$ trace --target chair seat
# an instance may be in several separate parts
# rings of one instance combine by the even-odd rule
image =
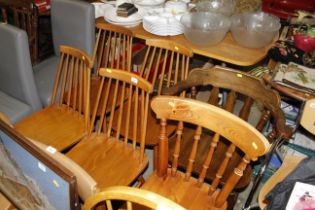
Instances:
[[[209,182],[216,176],[215,172],[216,173],[225,157],[225,153],[229,144],[223,137],[219,137],[221,138],[217,146],[212,160],[210,164],[212,168],[209,168],[205,179]],[[212,135],[208,133],[202,133],[199,142],[198,147],[198,151],[201,151],[196,154],[193,171],[194,175],[198,176],[203,166],[203,162],[205,159],[212,139]],[[196,129],[191,127],[185,126],[184,130],[185,134],[182,138],[181,145],[181,152],[178,164],[180,168],[184,169],[187,165],[190,153],[191,148],[191,144],[189,143],[194,137]],[[224,175],[221,180],[221,184],[225,183],[228,177],[233,171],[243,156],[242,152],[240,150],[236,150],[234,153],[232,158],[228,165]],[[242,189],[246,187],[250,183],[252,176],[252,169],[249,164],[245,170],[243,175],[237,184],[235,189]],[[171,157],[174,152],[176,137],[174,137],[169,139],[169,157]]]
[[[145,154],[143,161],[140,163],[139,157],[140,153],[138,150],[134,150],[132,146],[116,139],[112,138],[106,138],[104,134],[97,135],[94,133],[89,136],[85,137],[82,141],[69,151],[66,155],[77,163],[91,175],[97,183],[97,187],[103,189],[101,188],[117,185],[130,185],[144,170],[148,164],[148,158]]]
[[[55,147],[58,151],[62,151],[73,145],[82,139],[87,133],[87,131],[84,120],[84,117],[78,113],[70,110],[65,106],[52,105],[40,111],[34,113],[16,124],[16,129],[24,135],[30,138],[50,146]]]
[[[1,91],[0,92],[0,112],[2,112],[7,115],[12,123],[14,124],[28,115],[32,113],[32,107],[27,104],[26,104],[15,98],[10,96],[7,94]]]
[[[153,173],[144,184],[142,188],[156,193],[168,198],[172,200],[185,208],[189,210],[218,209],[226,209],[227,205],[226,203],[220,208],[214,208],[214,201],[218,193],[216,192],[211,196],[208,195],[208,191],[209,187],[205,184],[204,184],[199,187],[196,179],[191,177],[187,182],[185,179],[185,174],[181,172],[177,172],[175,176],[171,176],[169,168],[166,178],[162,178],[157,176],[156,172]]]

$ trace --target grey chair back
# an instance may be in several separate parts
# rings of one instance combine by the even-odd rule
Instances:
[[[81,50],[85,51],[88,55],[92,57],[95,43],[95,15],[94,6],[91,4],[86,2],[75,0],[52,0],[51,5],[51,13],[52,27],[53,39],[55,54],[59,56],[59,45],[66,45],[81,49]]]
[[[0,25],[0,91],[1,91],[31,106],[32,111],[36,111],[42,107],[35,84],[28,43],[28,38],[26,32],[14,26],[2,23]]]

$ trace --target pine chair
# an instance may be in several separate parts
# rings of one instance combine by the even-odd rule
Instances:
[[[164,40],[148,39],[146,41],[147,49],[140,70],[140,76],[144,78],[148,81],[152,83],[155,90],[155,95],[160,95],[163,87],[168,87],[172,86],[182,80],[186,79],[188,72],[189,65],[189,61],[193,54],[191,49],[168,40]],[[154,147],[154,155],[156,154],[157,150],[158,138],[159,122],[155,117],[153,112],[150,110],[148,114],[148,126],[147,124],[148,131],[145,140],[145,144],[148,146]],[[170,126],[168,128],[167,132],[169,135],[176,130],[176,125]],[[156,164],[156,159],[154,156],[154,165]],[[126,135],[123,132],[122,135]],[[139,142],[139,138],[137,141]]]
[[[93,107],[96,101],[97,95],[97,91],[99,88],[101,80],[99,73],[100,68],[104,68],[119,69],[131,72],[131,61],[132,49],[133,37],[132,33],[129,29],[111,24],[97,23],[95,28],[98,30],[95,47],[93,55],[93,60],[96,64],[96,73],[92,76],[91,83],[91,108]],[[98,114],[99,116],[102,110],[98,110]],[[112,98],[108,101],[111,102]]]
[[[140,77],[132,73],[120,70],[101,68],[99,72],[101,78],[101,84],[97,94],[97,100],[92,115],[90,135],[86,137],[78,144],[71,149],[66,155],[76,162],[88,172],[96,181],[99,188],[117,185],[130,185],[144,170],[147,166],[148,162],[148,158],[144,151],[144,140],[146,132],[149,95],[152,89],[152,85],[147,81]],[[117,125],[115,133],[112,132],[113,124],[113,119],[117,119]],[[102,111],[100,117],[96,116],[100,106]],[[115,112],[117,103],[120,107],[119,112]],[[141,139],[139,145],[136,144],[135,138]],[[109,103],[109,98],[113,98],[113,103]],[[121,135],[123,128],[125,136]],[[107,110],[111,111],[107,115]],[[96,124],[95,131],[93,129]]]
[[[260,156],[264,155],[269,150],[269,144],[266,138],[251,125],[232,114],[224,110],[209,104],[192,99],[173,96],[158,96],[152,100],[151,106],[161,123],[158,160],[158,164],[157,168],[144,184],[142,188],[157,193],[174,201],[185,208],[198,210],[207,209],[226,209],[227,205],[226,200],[230,193],[243,175],[244,171],[251,160],[255,160]],[[178,170],[180,160],[182,155],[181,150],[181,145],[184,141],[183,137],[186,130],[179,127],[176,133],[176,143],[174,152],[169,155],[169,141],[166,132],[166,128],[169,121],[173,121],[180,122],[186,126],[190,125],[195,128],[194,139],[188,139],[190,147],[186,161],[185,173]],[[214,158],[217,142],[220,139],[212,138],[210,147],[202,149],[198,148],[201,140],[201,133],[212,136],[214,133],[223,137],[232,144],[226,154],[223,154],[223,159],[218,169],[216,169],[216,177],[209,186],[204,181],[207,171],[214,167],[211,160]],[[218,184],[221,177],[225,174],[224,170],[229,163],[232,151],[236,149],[242,151],[242,157],[228,176],[227,180],[220,189]],[[198,178],[192,177],[193,169],[196,158],[200,153],[203,157],[203,167],[200,169]],[[174,157],[170,165],[168,161],[171,155]]]
[[[66,46],[60,46],[60,58],[59,67],[56,75],[55,82],[52,94],[52,100],[49,106],[35,113],[20,121],[16,125],[16,129],[27,137],[48,145],[55,147],[59,151],[63,151],[81,140],[84,136],[88,134],[88,130],[90,121],[89,106],[90,82],[90,78],[92,62],[88,55],[81,50]],[[67,101],[66,103],[63,99],[66,92]]]
[[[130,210],[134,209],[138,209],[139,205],[147,207],[150,209],[165,210],[185,210],[185,209],[172,201],[166,198],[155,193],[149,191],[136,188],[129,187],[123,186],[116,186],[107,188],[96,194],[87,199],[83,206],[83,210],[91,210],[95,208],[97,204],[101,203],[107,207],[106,209],[117,209],[121,210],[126,209]],[[118,208],[113,208],[116,201],[122,201]],[[124,206],[128,208],[120,207]]]
[[[179,95],[181,92],[186,91],[186,97],[197,98],[197,89],[201,94],[203,90],[211,90],[211,93],[205,98],[208,103],[222,108],[237,115],[242,119],[254,125],[258,131],[265,134],[270,142],[280,139],[284,139],[289,137],[291,133],[289,128],[285,124],[285,118],[280,106],[280,98],[277,92],[269,88],[260,80],[245,73],[231,69],[218,66],[208,69],[195,69],[191,71],[186,81],[183,81],[175,86],[163,89],[163,94],[172,95]],[[229,175],[242,157],[242,153],[229,143],[217,134],[214,134],[217,143],[217,148],[213,157],[212,162],[215,167],[208,170],[204,177],[206,181],[211,181],[215,179],[216,175],[216,171],[220,166],[225,157],[223,155],[227,152],[231,154],[231,161],[227,168],[224,169],[224,176],[219,180],[221,185],[227,181]],[[178,160],[179,168],[185,169],[187,163],[185,159],[189,156],[191,147],[188,140],[194,138],[195,132],[194,128],[189,127],[179,124],[178,130],[185,130],[185,134],[182,135],[181,156]],[[251,168],[249,165],[244,172],[244,175],[235,187],[237,191],[244,189],[250,183],[252,176]],[[203,160],[207,153],[200,153],[196,155],[193,171],[193,175],[199,175],[199,172],[203,166]],[[204,132],[202,132],[198,149],[205,150],[211,146],[211,137]],[[176,136],[170,139],[170,154],[176,149]],[[230,206],[236,201],[237,192],[230,193]],[[224,102],[219,103],[220,97]]]

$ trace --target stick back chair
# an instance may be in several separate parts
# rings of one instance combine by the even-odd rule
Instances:
[[[88,55],[84,52],[78,49],[67,46],[60,46],[60,60],[58,69],[55,80],[52,96],[51,104],[47,107],[35,113],[20,121],[16,125],[16,129],[27,137],[48,145],[55,147],[58,151],[62,151],[73,145],[82,139],[88,133],[90,122],[89,106],[90,82],[90,78],[92,62]],[[68,101],[62,99],[66,97]]]
[[[208,103],[222,108],[239,116],[239,118],[254,124],[257,130],[267,136],[270,142],[278,138],[288,138],[290,134],[290,129],[286,127],[284,114],[280,108],[280,98],[276,91],[270,89],[260,80],[245,73],[231,69],[218,66],[208,69],[195,69],[191,71],[187,79],[175,86],[164,89],[163,94],[172,95],[179,95],[183,90],[187,93],[186,97],[190,97],[196,99],[198,90],[200,94],[203,88],[212,92],[205,98]],[[215,179],[218,181],[214,185],[224,184],[227,180],[229,175],[242,157],[240,151],[235,148],[235,145],[231,144],[218,134],[215,134],[211,137],[202,131],[200,142],[197,149],[205,150],[215,144],[216,149],[211,160],[215,167],[208,170],[207,174],[202,175],[207,182]],[[189,155],[190,148],[189,139],[193,139],[195,135],[195,129],[185,126],[180,122],[178,128],[179,132],[185,129],[185,133],[181,135],[182,140],[181,149],[181,158],[178,159],[180,168],[185,169],[187,164],[185,160]],[[245,188],[251,180],[252,176],[251,166],[244,171],[244,175],[235,188],[238,191]],[[203,160],[206,155],[205,153],[200,153],[196,155],[193,171],[194,176],[199,174],[200,169],[204,167]],[[176,137],[170,138],[170,153],[176,150]],[[230,163],[224,168],[220,167],[225,158],[226,153],[230,154]],[[232,205],[236,200],[237,194],[235,190],[231,195],[229,204]],[[216,179],[217,175],[215,170],[219,169],[223,171],[221,179]],[[221,94],[222,100],[226,102],[219,103]],[[214,142],[210,141],[212,137],[216,140]]]
[[[124,70],[130,72],[131,70],[131,65],[133,36],[132,32],[128,29],[123,27],[110,24],[98,23],[97,22],[96,27],[97,31],[98,29],[95,47],[93,55],[93,60],[96,64],[96,69],[95,73],[92,77],[91,82],[91,108],[93,107],[96,101],[97,95],[97,91],[99,88],[101,80],[99,73],[100,68],[108,68]],[[100,108],[98,111],[98,115],[102,114]],[[111,97],[109,101],[110,103],[113,99]]]
[[[172,200],[188,209],[226,209],[227,205],[226,200],[230,193],[243,175],[244,171],[251,160],[255,160],[260,156],[264,155],[269,150],[269,144],[266,138],[252,126],[231,113],[212,105],[192,99],[190,99],[174,96],[157,96],[152,101],[151,106],[161,123],[159,139],[160,137],[157,169],[144,184],[143,188],[160,194]],[[222,136],[236,148],[242,152],[242,156],[234,167],[225,183],[220,189],[217,184],[224,173],[224,169],[229,163],[232,152],[230,148],[224,156],[219,168],[216,169],[216,178],[211,182],[210,186],[204,182],[205,174],[214,167],[211,160],[214,156],[218,139],[211,137],[211,146],[203,149],[197,148],[201,140],[201,132],[211,136],[215,133]],[[166,134],[166,129],[168,121],[173,121],[180,122],[185,125],[190,125],[195,128],[194,138],[188,140],[190,149],[185,156],[186,160],[186,168],[185,172],[178,170],[179,165],[179,161],[182,157],[181,149],[181,145],[184,141],[183,136],[186,130],[179,127],[176,133],[176,139],[175,150],[169,155],[169,140]],[[192,177],[193,169],[198,154],[202,154],[203,158],[202,162],[204,166],[200,169],[198,178]],[[170,155],[173,156],[172,162],[169,164]]]
[[[149,82],[135,74],[121,70],[105,68],[101,68],[99,72],[101,79],[100,87],[97,93],[97,98],[92,115],[90,134],[68,152],[67,156],[71,158],[87,171],[96,181],[100,188],[116,185],[130,185],[144,170],[147,166],[148,162],[148,158],[144,151],[144,140],[146,132],[149,98],[149,94],[152,90],[152,86]],[[113,133],[113,119],[117,119],[115,133]],[[101,115],[97,116],[97,111],[101,106]],[[142,139],[138,146],[136,143],[136,138]],[[119,112],[114,112],[117,108],[116,104],[119,104]],[[113,98],[113,103],[109,103],[109,98]],[[125,136],[120,134],[124,131]],[[110,110],[109,115],[106,110]]]
[[[160,195],[146,190],[135,188],[123,186],[116,186],[114,187],[109,187],[94,195],[87,199],[83,206],[83,210],[90,210],[94,209],[100,203],[104,204],[107,208],[105,209],[119,209],[121,210],[126,209],[130,210],[134,209],[138,209],[139,205],[147,207],[150,209],[165,210],[184,210],[184,208],[172,201]],[[118,208],[115,208],[115,201],[123,201]]]
[[[168,87],[172,86],[182,80],[186,79],[188,72],[189,65],[189,61],[193,54],[191,49],[168,40],[164,40],[148,39],[146,42],[147,49],[139,72],[140,76],[144,78],[153,84],[154,90],[156,95],[160,95],[163,87]],[[148,117],[148,130],[145,143],[149,146],[154,146],[158,145],[158,135],[159,121],[155,117],[153,112],[149,110]],[[176,126],[169,126],[167,131],[170,135],[176,128]],[[155,151],[157,148],[155,147]]]

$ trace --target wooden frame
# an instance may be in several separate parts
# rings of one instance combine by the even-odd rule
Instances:
[[[58,163],[46,154],[40,149],[36,147],[33,143],[17,132],[7,124],[3,121],[0,118],[0,127],[1,131],[2,131],[10,137],[19,145],[28,152],[35,158],[45,165],[54,172],[58,175],[69,184],[69,189],[70,189],[69,193],[70,201],[70,209],[73,210],[78,209],[78,197],[77,190],[76,177],[67,169]],[[23,209],[23,207],[18,205],[15,200],[11,197],[5,189],[0,189],[1,192],[15,205],[20,209]]]

